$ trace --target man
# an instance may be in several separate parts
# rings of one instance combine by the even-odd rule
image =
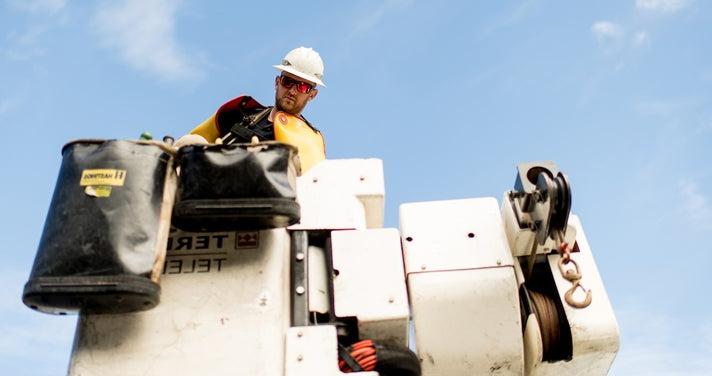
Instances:
[[[324,66],[320,55],[311,48],[299,47],[291,51],[282,59],[282,63],[274,66],[282,73],[275,78],[275,106],[265,107],[249,96],[243,95],[225,103],[208,119],[176,142],[176,146],[197,143],[218,143],[251,142],[255,136],[260,141],[275,140],[297,146],[303,171],[307,170],[326,157],[323,135],[307,121],[301,114],[306,105],[318,95],[317,85],[324,86],[323,79]]]

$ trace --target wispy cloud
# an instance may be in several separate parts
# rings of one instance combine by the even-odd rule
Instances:
[[[637,113],[646,116],[667,117],[667,118],[680,116],[680,115],[697,111],[705,104],[696,98],[665,98],[663,99],[649,99],[639,100],[635,102],[634,107]]]
[[[613,40],[617,40],[623,36],[623,32],[620,26],[612,22],[608,21],[596,21],[591,27],[591,31],[599,42],[607,42]]]
[[[691,227],[703,230],[712,230],[712,205],[709,199],[700,189],[696,182],[689,180],[681,180],[678,185],[679,190],[683,206],[681,210],[685,217],[689,218]]]
[[[43,56],[46,54],[47,50],[45,46],[47,37],[53,30],[66,24],[69,18],[67,12],[63,12],[66,8],[66,0],[10,0],[8,3],[10,9],[15,11],[27,13],[31,16],[28,20],[27,25],[24,29],[19,29],[11,30],[5,37],[5,44],[0,47],[0,56],[15,61],[31,61]]]
[[[66,4],[66,0],[10,0],[9,5],[13,8],[19,10],[37,14],[43,13],[46,14],[55,14],[61,11],[65,8]]]
[[[36,24],[29,27],[26,31],[22,32],[13,31],[8,34],[6,38],[7,43],[3,49],[2,55],[10,60],[19,61],[27,61],[35,59],[46,54],[46,49],[42,43],[42,39],[53,26],[46,24]]]
[[[626,32],[623,26],[614,22],[602,20],[593,23],[590,29],[593,35],[601,47],[602,47],[608,52],[616,51],[621,52],[626,50],[631,46],[635,48],[641,48],[650,44],[650,36],[647,31],[641,30],[631,34]]]
[[[534,8],[537,3],[535,0],[529,0],[517,4],[517,6],[507,13],[500,17],[495,19],[493,23],[485,27],[482,37],[486,37],[497,30],[511,27],[517,24],[528,16]]]
[[[636,0],[636,7],[638,10],[655,12],[660,13],[673,13],[678,11],[686,7],[690,2],[687,0]]]
[[[377,26],[386,15],[395,9],[404,8],[413,5],[413,0],[387,0],[380,3],[380,5],[374,7],[367,13],[359,16],[356,23],[355,23],[349,36],[351,38],[363,35],[371,31],[376,26]]]
[[[709,356],[712,345],[712,320],[702,320],[685,328],[681,321],[665,315],[657,314],[654,310],[626,311],[619,310],[617,314],[622,330],[622,344],[620,353],[613,365],[611,375],[651,375],[655,376],[690,375],[712,375],[712,360]],[[695,338],[686,342],[686,338]]]
[[[644,31],[639,31],[634,34],[632,40],[634,46],[639,47],[649,45],[650,41],[650,39],[648,33]]]
[[[605,20],[601,20],[593,23],[590,28],[592,34],[602,52],[614,58],[615,62],[614,69],[619,70],[625,66],[625,55],[627,44],[626,34],[623,28],[620,24]]]
[[[202,73],[199,67],[182,50],[174,33],[176,12],[180,4],[179,0],[155,0],[151,1],[137,0],[125,0],[120,2],[103,3],[103,7],[97,10],[93,22],[104,46],[117,50],[123,61],[133,68],[147,73],[164,80],[170,81],[193,80],[201,77]]]
[[[13,111],[17,108],[19,107],[22,102],[19,97],[11,97],[9,98],[0,98],[0,116],[7,114]]]
[[[707,69],[702,71],[700,75],[700,79],[707,82],[712,82],[712,67],[711,69]]]

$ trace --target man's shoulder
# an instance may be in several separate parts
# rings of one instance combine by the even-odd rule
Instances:
[[[241,95],[225,103],[219,107],[215,115],[215,123],[221,135],[225,135],[235,124],[241,123],[248,119],[248,117],[252,117],[263,112],[269,108],[261,104],[249,95]]]
[[[309,121],[302,115],[300,115],[301,120],[303,120],[305,124],[306,124],[315,132],[321,134],[322,132],[317,128]]]
[[[218,108],[217,113],[218,114],[225,112],[240,110],[243,111],[259,111],[266,108],[256,100],[252,97],[248,95],[241,95],[226,102]]]

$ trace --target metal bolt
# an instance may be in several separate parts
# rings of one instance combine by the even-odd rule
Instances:
[[[496,260],[497,265],[501,265],[502,263],[503,262],[499,259]]]
[[[363,181],[367,178],[365,176],[360,176],[360,181]]]
[[[296,293],[300,295],[304,294],[305,290],[306,289],[302,286],[298,286],[296,289]]]
[[[426,265],[421,265],[421,270],[426,270]]]
[[[303,336],[303,332],[299,331],[298,333],[297,331],[297,337],[301,338]]]
[[[313,183],[317,183],[318,182],[318,178],[316,177],[315,177],[312,179]]]
[[[297,361],[301,362],[303,360],[303,356],[301,354],[297,356]]]
[[[300,261],[304,260],[305,256],[304,253],[300,252],[299,251],[296,255],[296,259],[299,261]]]
[[[389,297],[389,303],[394,303],[395,299],[393,297]]]

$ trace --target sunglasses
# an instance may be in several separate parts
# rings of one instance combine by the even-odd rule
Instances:
[[[301,93],[305,94],[310,92],[313,88],[313,86],[307,83],[293,79],[287,76],[281,75],[283,76],[279,76],[279,81],[282,86],[286,89],[290,89],[296,85],[296,90]]]

